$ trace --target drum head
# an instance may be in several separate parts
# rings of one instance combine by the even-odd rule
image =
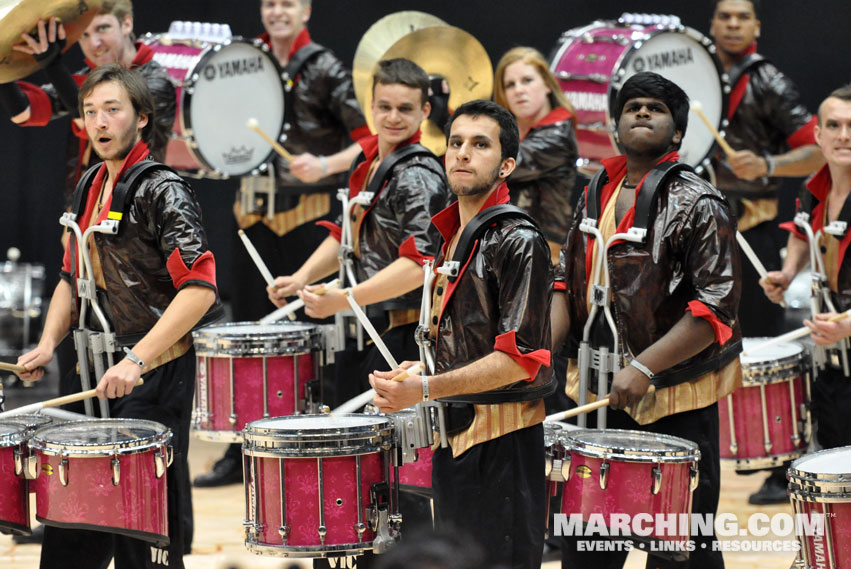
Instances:
[[[848,482],[851,483],[851,446],[825,450],[808,455],[802,457],[794,461],[791,466],[791,470],[812,475],[814,477],[844,475]]]
[[[283,131],[284,111],[284,94],[280,68],[273,55],[249,42],[237,39],[228,43],[212,45],[193,71],[189,84],[183,91],[182,105],[184,124],[184,134],[190,133],[197,145],[197,152],[209,168],[227,176],[241,176],[251,172],[270,159],[275,150],[259,135],[245,125],[254,118],[261,130],[277,141]]]
[[[136,452],[143,449],[164,444],[171,438],[171,432],[162,424],[152,421],[133,419],[102,419],[79,421],[48,426],[40,429],[34,433],[29,446],[49,454],[86,454],[97,455]]]
[[[300,415],[263,419],[249,423],[243,431],[244,441],[243,449],[246,454],[276,456],[309,457],[339,456],[369,453],[389,449],[392,443],[393,423],[391,418],[378,415],[346,414],[323,414],[319,415]]]
[[[320,328],[315,324],[295,322],[281,322],[266,324],[260,324],[249,322],[238,322],[204,327],[193,332],[193,336],[197,354],[208,356],[224,355],[229,356],[240,356],[283,355],[305,353],[322,348],[322,337]]]
[[[598,458],[606,458],[638,462],[679,462],[699,460],[700,452],[696,444],[683,438],[668,435],[632,430],[605,429],[601,430],[588,429],[584,430],[563,431],[562,442],[568,451]]]
[[[803,355],[803,347],[799,343],[792,342],[774,345],[751,354],[747,355],[740,355],[740,360],[743,365],[756,365],[768,362],[782,362],[800,359]],[[758,337],[754,338],[743,338],[742,343],[743,351],[747,352],[764,343],[771,339],[767,337]]]
[[[25,426],[3,419],[0,423],[0,447],[5,447],[17,445],[25,440],[27,430]],[[9,417],[11,420],[13,417]]]
[[[54,422],[53,418],[49,416],[38,414],[21,414],[2,419],[2,422],[14,424],[22,426],[31,431],[48,425]]]

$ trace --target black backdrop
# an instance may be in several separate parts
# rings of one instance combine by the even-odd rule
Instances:
[[[487,50],[494,63],[510,46],[531,45],[548,54],[563,31],[603,18],[615,18],[625,11],[679,14],[684,24],[708,34],[712,2],[705,0],[645,0],[641,2],[618,0],[536,0],[510,3],[499,0],[435,0],[429,3],[406,0],[316,0],[309,28],[314,40],[329,47],[349,65],[359,40],[370,25],[388,13],[403,10],[423,10],[473,34]],[[9,246],[20,248],[23,261],[43,263],[48,270],[48,291],[55,285],[61,252],[59,248],[61,201],[67,121],[59,120],[44,128],[19,128],[3,118],[0,122],[0,262]],[[831,89],[851,79],[849,72],[847,24],[851,19],[851,4],[846,0],[762,0],[760,51],[778,64],[800,87],[804,101],[812,110]],[[229,23],[235,35],[254,36],[261,32],[258,0],[135,0],[135,28],[137,33],[165,31],[172,20],[192,20]],[[229,296],[231,209],[237,181],[198,180],[191,182],[200,196],[211,244],[217,258],[219,285],[225,298]],[[75,47],[68,67],[78,69],[82,59]]]

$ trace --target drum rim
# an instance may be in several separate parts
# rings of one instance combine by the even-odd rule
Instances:
[[[584,456],[603,459],[615,459],[630,462],[687,462],[700,460],[701,454],[697,444],[687,439],[671,435],[644,431],[624,429],[582,429],[571,431],[562,431],[561,441],[567,453],[575,452]],[[623,446],[605,445],[580,441],[576,437],[586,433],[620,433],[645,437],[651,437],[655,440],[675,444],[683,448],[676,450],[657,450]]]
[[[215,323],[198,329],[192,332],[196,355],[208,357],[248,356],[255,355],[282,356],[306,353],[322,348],[322,327],[311,323],[302,323],[278,322],[260,325],[256,322],[229,322],[227,323]],[[257,332],[237,335],[233,332],[228,333],[227,328],[235,328],[239,326],[253,326],[284,327],[298,324],[303,326],[295,330],[283,330],[265,333]],[[212,329],[223,329],[214,336]]]
[[[35,429],[54,424],[68,422],[63,420],[56,420],[51,416],[38,413],[28,413],[24,414],[19,414],[0,419],[0,423],[11,423],[21,425],[28,429]],[[45,421],[34,423],[24,423],[25,418],[36,419],[34,418],[45,419]]]
[[[13,427],[16,431],[9,433],[0,433],[0,449],[16,446],[20,445],[28,439],[28,427],[20,424],[5,420],[0,420],[0,427]]]
[[[371,423],[344,427],[327,427],[319,429],[265,429],[257,423],[273,420],[290,420],[329,417],[322,414],[304,414],[260,419],[247,424],[243,430],[243,453],[250,456],[277,458],[307,458],[347,456],[370,454],[387,450],[393,446],[395,423],[391,418],[381,415],[353,414],[338,414],[335,416],[354,419],[373,419]]]
[[[245,546],[247,550],[253,553],[280,557],[303,558],[307,558],[326,557],[322,553],[338,555],[354,555],[372,549],[373,541],[354,543],[328,545],[300,546],[267,544],[247,537],[245,541]]]
[[[821,457],[842,452],[846,453],[851,452],[851,445],[840,447],[820,450],[813,453],[807,454],[793,461],[787,471],[787,477],[790,481],[790,485],[799,481],[805,482],[810,481],[816,481],[829,484],[840,484],[846,486],[851,487],[851,467],[847,473],[821,473],[804,470],[800,467],[807,461],[816,457]]]
[[[67,428],[67,423],[52,424],[42,427],[34,432],[28,443],[31,449],[50,455],[75,455],[108,456],[116,454],[131,454],[143,451],[166,444],[170,441],[173,435],[172,431],[164,425],[158,422],[149,420],[125,418],[109,418],[74,421],[75,426],[82,424],[117,428],[134,426],[147,427],[157,431],[154,435],[132,439],[118,443],[61,443],[44,439],[44,435],[52,429]]]

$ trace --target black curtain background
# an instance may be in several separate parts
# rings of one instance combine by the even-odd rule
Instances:
[[[358,42],[369,26],[385,15],[402,10],[426,11],[474,35],[487,50],[494,64],[505,50],[517,45],[532,45],[547,54],[554,48],[562,32],[601,19],[617,18],[624,11],[680,15],[684,24],[707,34],[713,5],[711,1],[645,0],[641,2],[619,0],[506,2],[490,0],[435,0],[429,3],[406,0],[315,0],[309,27],[314,40],[330,48],[350,66]],[[48,276],[47,295],[54,287],[61,258],[59,217],[61,213],[65,148],[69,126],[65,119],[41,128],[20,128],[0,116],[0,262],[11,245],[20,248],[23,261],[45,264]],[[811,112],[830,90],[850,80],[847,29],[851,7],[848,0],[762,0],[762,32],[758,50],[779,65],[798,85]],[[235,35],[254,36],[262,32],[258,0],[135,0],[135,33],[166,31],[172,19],[229,23]],[[230,296],[230,232],[234,230],[231,211],[237,181],[192,180],[200,199],[211,244],[217,259],[219,287],[225,299]],[[83,62],[78,48],[71,49],[67,62],[70,69],[78,69]],[[784,219],[791,217],[792,198],[786,199]],[[797,183],[788,183],[785,194],[792,196]],[[30,79],[41,83],[38,74]]]

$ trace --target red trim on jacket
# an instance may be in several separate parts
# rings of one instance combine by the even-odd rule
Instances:
[[[291,59],[299,50],[312,42],[308,29],[304,27],[301,32],[297,35],[290,47],[288,55],[288,59]],[[264,42],[268,47],[273,48],[270,35],[267,33],[263,33],[256,37]],[[296,77],[293,82],[297,82]]]
[[[94,224],[90,219],[100,191],[91,191],[96,188],[100,189],[104,183],[107,173],[106,163],[102,163],[88,191],[86,204],[83,213],[79,216],[78,225],[83,232],[92,225],[99,223],[107,218],[111,205],[113,193],[111,191],[109,196],[104,202],[100,213]],[[114,189],[124,172],[131,166],[147,158],[150,153],[148,145],[140,140],[131,150],[126,157],[113,184]],[[70,274],[70,243],[65,249],[62,266],[62,270]],[[80,276],[80,260],[76,259],[77,275]]]
[[[183,260],[179,249],[175,249],[169,257],[166,263],[166,267],[173,281],[175,288],[179,290],[183,285],[189,281],[202,281],[211,284],[213,288],[216,288],[216,276],[215,261],[212,251],[208,250],[196,259],[191,269],[188,268]]]
[[[44,126],[48,124],[53,114],[50,100],[47,94],[39,87],[33,84],[25,82],[18,82],[17,84],[21,89],[29,101],[30,115],[27,121],[20,123],[23,126]]]
[[[721,322],[712,310],[699,300],[692,300],[687,304],[686,312],[691,312],[694,317],[705,319],[712,326],[715,336],[715,341],[721,345],[725,344],[729,340],[732,335],[732,331],[730,327]]]
[[[399,258],[408,258],[423,266],[426,260],[432,260],[433,258],[429,256],[425,256],[418,250],[414,236],[411,235],[401,244],[398,250]]]
[[[559,106],[552,110],[537,123],[530,128],[529,132],[537,128],[554,124],[570,120],[573,116],[567,108]],[[529,135],[527,131],[527,135],[522,138],[524,139]]]
[[[803,146],[816,144],[814,130],[817,123],[817,116],[812,116],[810,120],[791,135],[786,140],[787,145],[792,149]]]
[[[349,179],[349,198],[355,198],[365,187],[366,178],[373,160],[379,155],[379,146],[378,135],[372,135],[360,139],[356,142],[361,146],[365,159],[358,164]],[[421,138],[421,131],[417,130],[415,134],[405,141],[398,144],[393,150],[407,146],[419,142]]]
[[[553,286],[553,290],[557,292],[562,292],[567,290],[567,285],[565,281],[555,281]]]
[[[608,174],[609,182],[602,187],[600,195],[600,205],[597,214],[601,216],[614,192],[627,173],[627,158],[624,154],[603,160],[602,164]],[[635,215],[635,204],[642,188],[644,181],[651,170],[649,170],[640,181],[635,192],[635,200],[628,211],[621,220],[617,227],[616,232],[621,234],[633,226]],[[589,235],[586,247],[586,281],[592,278],[593,258],[593,236]],[[675,150],[659,158],[657,165],[666,162],[675,162],[679,160],[679,155]],[[586,201],[588,196],[588,188],[586,185],[585,192]]]
[[[327,229],[332,237],[339,242],[341,241],[342,228],[334,222],[323,220],[316,222],[316,225]]]
[[[528,376],[524,381],[533,381],[537,375],[541,366],[549,366],[551,359],[550,351],[546,349],[539,349],[525,354],[520,351],[516,344],[516,330],[511,331],[498,335],[495,339],[494,346],[494,350],[502,352],[509,356],[527,372]]]
[[[130,69],[146,64],[153,59],[154,53],[152,49],[145,43],[138,41],[133,43],[137,51],[137,52],[130,64]],[[96,69],[98,66],[86,58],[85,60],[86,65],[92,69]]]
[[[741,77],[730,93],[728,111],[728,119],[731,121],[741,101],[746,93],[750,78],[749,74],[745,73]],[[757,45],[755,40],[750,46],[742,51],[736,59],[738,60],[747,55],[754,53],[756,53]]]
[[[354,130],[350,131],[349,135],[353,142],[358,142],[362,139],[371,135],[371,132],[367,124],[364,124],[359,127],[355,128]]]

